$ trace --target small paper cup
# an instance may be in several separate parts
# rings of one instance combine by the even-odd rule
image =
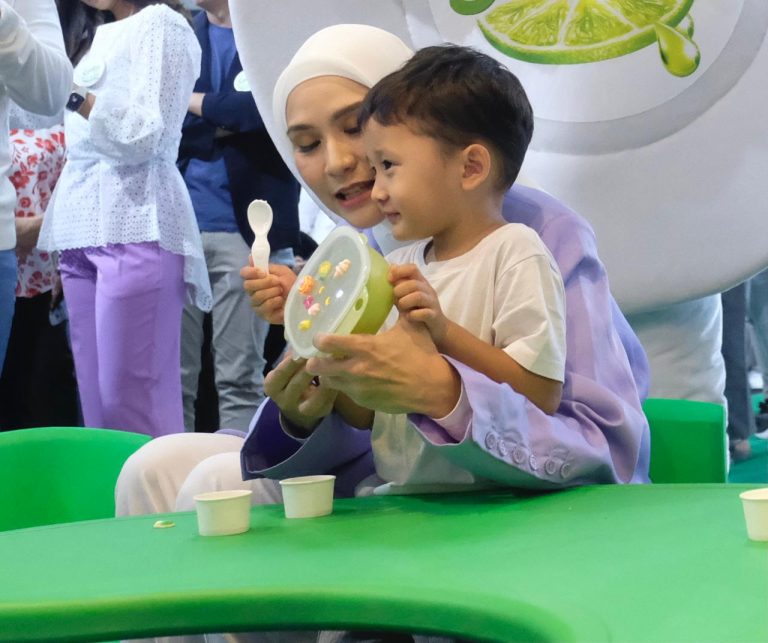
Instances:
[[[198,494],[193,497],[196,502],[198,525],[200,536],[210,536],[231,535],[247,532],[250,527],[251,490],[225,490]]]
[[[748,536],[751,540],[758,541],[768,541],[768,488],[759,488],[740,493],[745,518]]]
[[[278,481],[281,485],[286,518],[308,518],[324,516],[332,513],[335,475],[314,475],[289,478]]]

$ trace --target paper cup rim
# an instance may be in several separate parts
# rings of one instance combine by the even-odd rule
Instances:
[[[287,478],[279,481],[280,486],[292,486],[317,484],[336,480],[336,475],[312,475],[310,476],[303,476]]]
[[[219,491],[216,491],[200,493],[193,496],[193,500],[201,502],[213,502],[241,498],[252,494],[252,490],[223,490]]]
[[[738,495],[743,500],[755,501],[762,502],[768,502],[768,487],[764,487],[766,488],[761,488],[748,490],[743,492]]]

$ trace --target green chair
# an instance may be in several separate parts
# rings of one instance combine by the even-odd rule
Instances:
[[[727,475],[727,448],[724,407],[718,404],[686,400],[653,398],[646,400],[643,406],[650,427],[651,441],[650,477],[653,483],[725,483]]]
[[[131,454],[152,438],[146,435],[114,430],[67,427],[43,427],[4,432],[0,433],[0,531],[50,524],[113,517],[115,509],[114,498],[114,487],[122,465]]]

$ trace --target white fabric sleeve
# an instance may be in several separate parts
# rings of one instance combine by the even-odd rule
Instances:
[[[54,0],[17,0],[14,9],[7,2],[0,0],[0,79],[11,99],[20,107],[36,114],[51,115],[57,114],[66,104],[72,85],[72,67],[66,55]]]
[[[566,349],[565,298],[563,283],[558,271],[547,255],[537,254],[518,262],[497,277],[494,308],[496,313],[493,325],[495,345],[504,347],[504,351],[526,369],[544,377],[562,382],[564,378]]]
[[[128,89],[106,85],[97,97],[89,118],[91,126],[91,140],[94,146],[105,155],[130,163],[143,162],[163,152],[163,136],[167,123],[177,121],[179,110],[184,114],[191,94],[187,89],[193,86],[200,69],[200,49],[192,29],[182,21],[181,17],[161,5],[147,7],[141,12],[151,12],[139,25],[137,33],[132,37],[130,69]]]

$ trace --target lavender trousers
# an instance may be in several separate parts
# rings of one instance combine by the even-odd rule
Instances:
[[[69,313],[72,348],[85,425],[91,427],[118,429],[158,436],[184,431],[180,370],[180,326],[185,294],[183,274],[184,257],[161,249],[156,242],[65,250],[60,254],[60,271]]]

